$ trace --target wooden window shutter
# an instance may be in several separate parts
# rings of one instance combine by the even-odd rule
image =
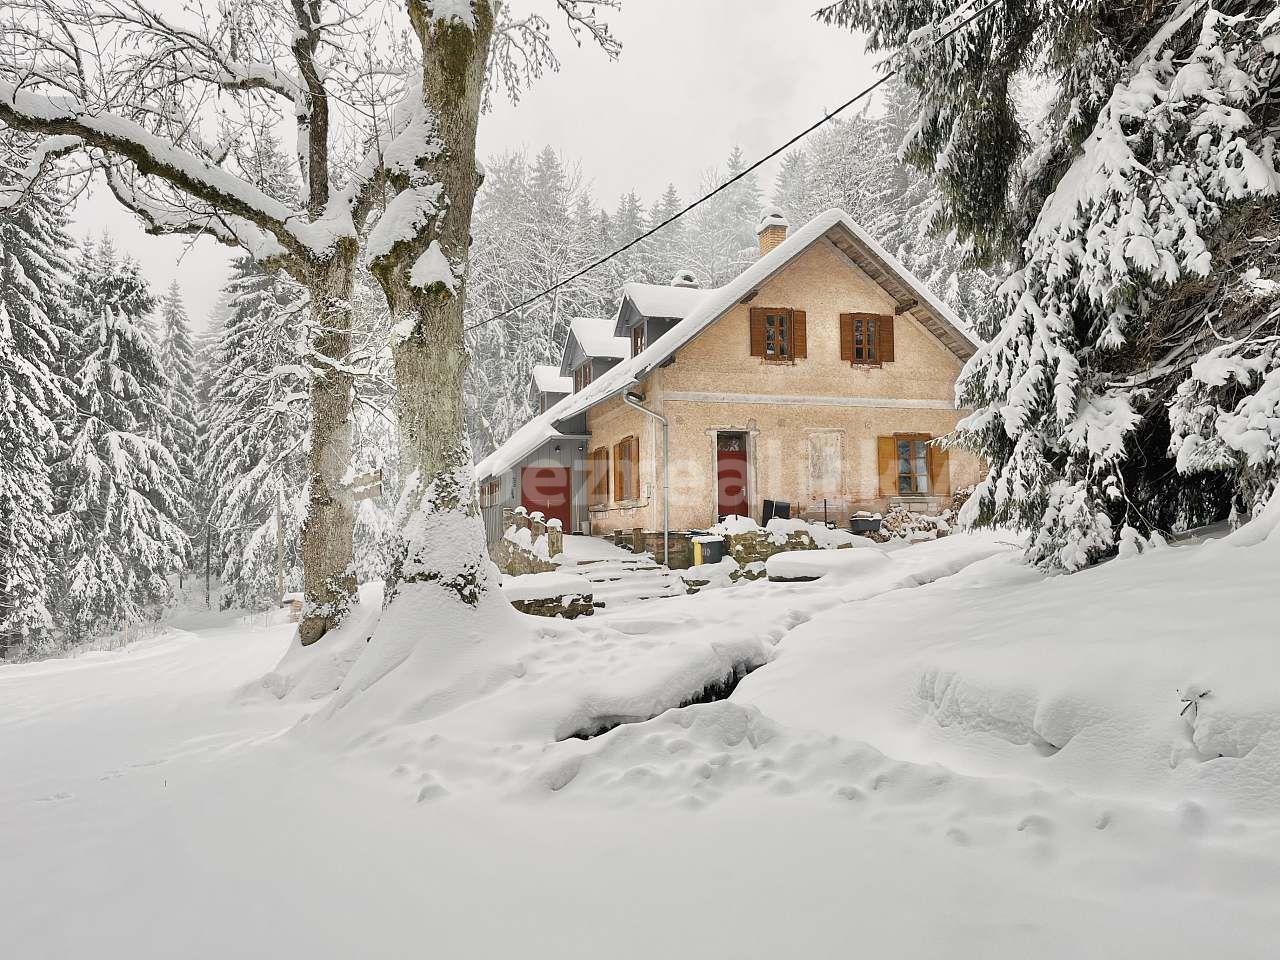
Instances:
[[[949,462],[949,451],[935,443],[929,443],[928,448],[928,464],[930,493],[939,496],[945,496],[950,494]]]
[[[807,358],[807,350],[806,312],[802,310],[791,310],[792,335],[792,358]]]
[[[613,498],[615,502],[621,502],[626,499],[625,495],[624,472],[625,467],[624,460],[624,451],[625,441],[614,444],[613,453]]]
[[[749,324],[750,328],[750,356],[765,358],[766,344],[765,328],[766,324],[765,315],[766,311],[762,308],[751,308]]]
[[[639,438],[635,436],[629,438],[629,469],[628,474],[630,499],[636,500],[640,498],[640,467]]]
[[[854,358],[854,314],[845,313],[840,315],[840,357],[842,361],[852,362]]]
[[[877,358],[881,363],[894,361],[894,318],[891,314],[877,317],[878,342]]]
[[[898,477],[896,439],[891,436],[883,436],[878,438],[878,465],[880,497],[897,496],[897,485]]]
[[[600,506],[608,501],[608,448],[600,447],[592,451],[589,460],[591,474],[589,486],[589,503],[593,506]]]

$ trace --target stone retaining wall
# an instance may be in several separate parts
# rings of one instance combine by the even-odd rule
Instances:
[[[512,601],[512,606],[519,611],[530,615],[546,617],[557,617],[568,619],[593,615],[594,611],[593,594],[579,595],[573,595]]]

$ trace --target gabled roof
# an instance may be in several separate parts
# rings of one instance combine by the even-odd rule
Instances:
[[[573,386],[572,378],[561,375],[559,367],[550,365],[535,365],[532,369],[533,385],[537,391],[547,394],[567,394],[572,392]]]
[[[639,313],[647,318],[682,319],[709,296],[715,293],[715,289],[706,289],[634,282],[626,282],[622,289],[622,298],[631,300]]]
[[[594,358],[609,359],[622,359],[630,354],[630,343],[628,338],[614,336],[612,319],[579,317],[570,320],[570,334],[577,342],[586,356]]]
[[[577,393],[571,394],[516,433],[513,438],[476,466],[480,480],[504,471],[547,440],[559,435],[556,425],[620,393],[645,376],[735,306],[753,296],[757,289],[812,245],[826,238],[898,301],[900,313],[910,315],[932,333],[960,359],[965,361],[977,351],[979,345],[966,331],[955,313],[843,211],[835,209],[819,214],[721,288],[699,292],[706,295],[671,328],[639,354],[616,365]]]

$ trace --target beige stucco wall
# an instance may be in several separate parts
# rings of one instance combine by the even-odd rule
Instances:
[[[741,431],[749,434],[749,493],[752,515],[759,518],[763,498],[791,501],[795,513],[821,513],[821,494],[827,493],[834,517],[841,518],[851,509],[884,509],[888,503],[880,498],[876,438],[897,433],[949,434],[962,413],[952,408],[955,380],[962,362],[908,315],[895,318],[895,360],[880,367],[853,367],[839,356],[839,314],[849,312],[894,313],[894,300],[828,242],[822,239],[763,286],[749,304],[740,304],[678,352],[673,364],[655,371],[644,385],[646,404],[670,419],[672,528],[702,528],[714,521],[716,431]],[[615,398],[589,412],[590,447],[609,446],[631,433],[641,437],[641,501],[591,512],[594,531],[641,526],[654,529],[661,526],[661,480],[660,435],[654,423]],[[806,310],[807,358],[778,364],[749,356],[749,313],[752,306]],[[839,450],[840,470],[825,489],[815,489],[808,462],[812,444],[824,444]],[[961,451],[950,452],[950,491],[977,483],[981,467],[976,459]]]

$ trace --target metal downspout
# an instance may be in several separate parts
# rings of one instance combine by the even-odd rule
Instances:
[[[662,429],[663,455],[664,464],[663,487],[663,542],[664,566],[669,566],[669,448],[668,423],[665,417],[641,405],[638,399],[629,392],[631,386],[639,386],[638,382],[623,390],[622,397],[624,403],[659,422]]]

